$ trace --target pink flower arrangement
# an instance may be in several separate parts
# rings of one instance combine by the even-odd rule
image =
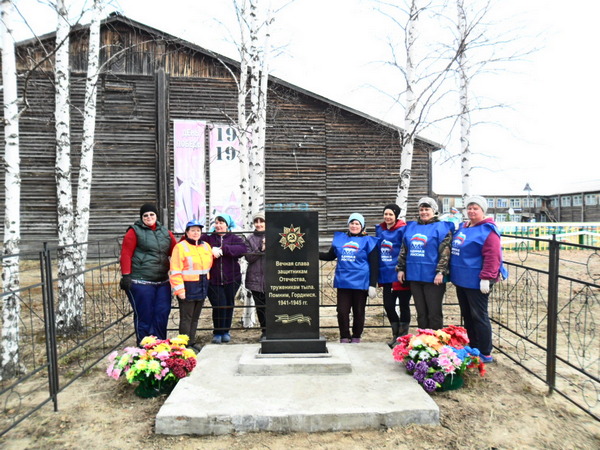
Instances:
[[[440,330],[418,329],[416,335],[409,334],[398,338],[398,342],[393,351],[393,356],[396,361],[403,362],[407,370],[423,387],[426,391],[430,392],[441,389],[442,385],[447,377],[462,376],[469,369],[478,368],[481,376],[485,375],[485,366],[479,358],[480,350],[468,347],[469,340],[465,328],[456,326],[450,326]]]
[[[124,375],[129,383],[139,382],[141,386],[148,388],[154,387],[158,389],[165,385],[172,387],[181,379],[189,375],[196,365],[196,355],[193,350],[186,348],[189,338],[184,334],[172,339],[160,340],[153,336],[147,336],[140,343],[141,347],[126,347],[120,356],[116,350],[109,355],[109,364],[106,374],[116,380]]]

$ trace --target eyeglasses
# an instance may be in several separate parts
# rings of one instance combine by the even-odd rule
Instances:
[[[265,220],[258,218],[259,219],[255,219],[254,222],[255,223],[264,223],[265,221]]]
[[[142,215],[143,218],[152,217],[156,216],[156,214],[152,212],[149,212]]]

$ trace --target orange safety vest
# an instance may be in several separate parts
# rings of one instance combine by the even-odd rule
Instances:
[[[208,279],[210,269],[213,263],[213,256],[211,246],[207,243],[203,241],[201,245],[195,246],[191,245],[185,240],[177,244],[174,248],[171,257],[169,278],[174,296],[185,292],[184,281],[199,281],[201,276],[205,274]]]

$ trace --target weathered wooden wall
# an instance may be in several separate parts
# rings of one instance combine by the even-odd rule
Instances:
[[[167,224],[172,225],[173,203],[173,146],[172,121],[176,119],[194,119],[217,123],[228,123],[230,117],[236,117],[235,84],[222,59],[214,59],[204,50],[125,19],[117,17],[107,21],[102,31],[104,72],[100,77],[98,89],[98,108],[90,225],[90,238],[119,235],[138,217],[139,205],[148,202],[159,202],[159,179],[168,180],[166,197],[170,214]],[[320,211],[320,230],[325,233],[344,228],[349,213],[360,212],[366,216],[369,228],[381,221],[382,207],[395,198],[400,156],[398,130],[306,91],[275,79],[270,82],[267,133],[266,166],[266,202],[269,209],[306,209]],[[37,71],[28,83],[27,96],[31,107],[21,119],[22,233],[25,243],[56,239],[56,190],[54,180],[54,93],[51,73]],[[76,187],[78,158],[80,148],[87,45],[85,33],[74,32],[71,38],[73,183]],[[430,155],[436,149],[430,144],[419,140],[416,145],[409,203],[413,205],[418,197],[431,193]],[[20,69],[31,68],[51,46],[46,39],[44,52],[34,45],[20,46]],[[167,167],[159,167],[158,146],[160,125],[167,131]],[[162,67],[167,73],[164,96],[167,105],[157,105],[157,78],[155,70]],[[0,196],[0,216],[4,213],[2,192]],[[51,62],[44,62],[40,67],[50,70]]]

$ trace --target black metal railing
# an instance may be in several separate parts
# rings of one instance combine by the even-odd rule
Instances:
[[[0,437],[48,403],[58,410],[58,394],[100,362],[112,351],[135,343],[131,308],[126,296],[118,287],[120,276],[118,255],[121,247],[117,239],[87,243],[88,253],[86,268],[68,276],[57,276],[57,256],[62,249],[45,245],[41,252],[20,255],[21,288],[16,292],[1,294],[3,302],[8,295],[16,295],[19,303],[18,337],[19,365],[15,373],[1,376],[0,385],[0,402],[4,411],[0,421]],[[600,421],[600,340],[596,325],[600,317],[600,248],[531,237],[518,236],[521,242],[515,250],[505,251],[504,255],[510,274],[508,279],[495,285],[490,300],[490,314],[493,323],[495,349],[548,385],[550,393],[556,392]],[[58,283],[73,277],[84,292],[81,308],[81,328],[68,334],[56,326]],[[335,262],[322,262],[320,269],[320,329],[336,337],[336,297],[333,281]],[[256,325],[242,319],[251,319],[253,306],[248,296],[240,295],[237,303],[233,330],[246,331],[256,329],[256,338],[260,335]],[[388,327],[380,295],[368,302],[365,329],[375,329]],[[449,284],[444,305],[445,324],[457,324],[461,321],[454,290]],[[210,314],[202,313],[199,332],[206,331],[203,342],[208,342],[212,324]],[[178,309],[175,305],[170,316],[169,334],[177,333]],[[211,309],[207,301],[204,308]]]
[[[494,327],[495,348],[533,375],[548,385],[549,393],[556,392],[600,421],[600,339],[597,326],[600,316],[600,247],[561,242],[556,239],[541,239],[518,236],[521,243],[515,251],[504,252],[510,274],[508,279],[496,285],[491,296],[490,313]],[[513,235],[503,235],[503,238],[517,238]]]

